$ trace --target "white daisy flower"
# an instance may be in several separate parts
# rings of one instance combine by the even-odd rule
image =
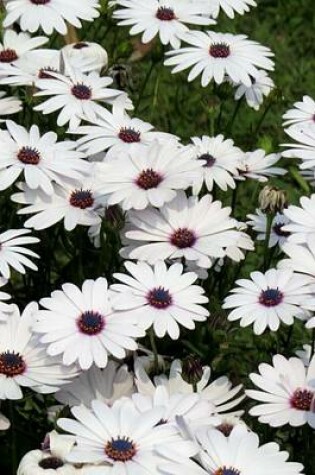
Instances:
[[[88,474],[117,475],[128,475],[141,474],[146,475],[158,473],[158,465],[163,461],[157,450],[164,446],[166,453],[175,453],[180,457],[193,455],[197,450],[192,442],[183,440],[174,426],[167,424],[159,424],[164,412],[164,408],[156,408],[140,413],[131,400],[127,399],[116,401],[111,408],[104,403],[96,400],[92,401],[92,411],[83,406],[71,408],[71,412],[77,420],[63,418],[58,420],[58,424],[62,429],[76,435],[76,445],[68,456],[68,460],[74,463],[90,463],[99,464],[93,469],[89,469]]]
[[[188,82],[193,80],[202,73],[201,80],[202,87],[206,87],[212,79],[219,85],[227,78],[235,82],[244,84],[245,86],[250,87],[252,83],[251,77],[256,77],[259,73],[259,69],[274,70],[274,62],[270,59],[273,55],[269,48],[262,46],[258,43],[250,40],[244,35],[235,35],[228,33],[220,33],[209,31],[204,32],[200,31],[191,31],[185,34],[184,39],[190,46],[167,52],[167,56],[171,56],[163,63],[168,66],[174,66],[172,72],[176,73],[192,67],[188,77]]]
[[[2,152],[0,158],[0,190],[4,190],[11,186],[23,172],[26,183],[30,189],[35,190],[39,188],[47,194],[52,195],[54,192],[52,181],[61,184],[65,181],[69,182],[80,179],[90,171],[90,164],[82,159],[83,154],[75,150],[76,143],[72,141],[57,142],[58,137],[56,133],[51,131],[41,136],[38,126],[34,125],[28,130],[12,121],[7,120],[6,124],[7,130],[0,133],[0,146]]]
[[[241,15],[245,13],[250,11],[250,7],[256,7],[257,5],[256,0],[211,0],[210,2],[207,0],[199,0],[208,5],[208,10],[212,17],[217,18],[222,9],[228,17],[233,19],[235,16],[235,12]]]
[[[170,475],[180,475],[184,474],[195,475],[270,475],[281,473],[288,475],[298,475],[303,469],[303,465],[298,463],[288,462],[289,452],[280,451],[279,445],[274,442],[269,443],[259,446],[259,440],[258,435],[253,432],[248,431],[244,426],[238,424],[232,431],[228,438],[221,432],[213,428],[198,431],[196,435],[196,440],[200,449],[196,458],[198,463],[189,459],[187,454],[179,461],[175,454],[170,456],[163,448],[158,451],[167,459],[161,466],[162,473]]]
[[[290,232],[284,230],[284,226],[288,224],[291,220],[281,213],[277,213],[272,220],[271,229],[269,240],[268,247],[271,248],[278,245],[282,249],[284,244],[288,241],[288,237],[290,236]],[[248,214],[249,221],[247,221],[247,224],[252,227],[257,234],[256,239],[260,241],[265,241],[266,237],[267,225],[267,215],[260,210],[261,209],[256,209],[256,214]]]
[[[31,38],[30,34],[24,33],[16,33],[14,30],[8,29],[4,32],[2,44],[0,42],[0,71],[2,67],[6,67],[9,65],[14,65],[20,59],[28,52],[35,49],[44,44],[48,42],[48,38],[43,36],[35,37]]]
[[[78,70],[73,69],[69,70],[70,66],[68,63],[68,71],[67,76],[60,74],[51,72],[52,79],[41,79],[36,82],[36,87],[41,90],[34,95],[37,96],[53,96],[41,104],[35,107],[34,110],[43,112],[43,114],[49,114],[56,111],[61,110],[58,116],[57,125],[62,126],[68,123],[71,130],[76,129],[84,118],[94,123],[97,119],[97,116],[102,113],[103,108],[99,103],[111,103],[120,96],[126,96],[126,93],[108,87],[114,80],[109,77],[102,77],[95,71],[85,74]]]
[[[201,398],[199,394],[195,393],[190,394],[174,393],[171,394],[167,387],[161,385],[156,387],[152,395],[146,395],[139,393],[132,394],[132,399],[140,413],[145,412],[156,407],[164,407],[164,412],[161,417],[160,424],[170,423],[171,424],[178,428],[176,417],[184,417],[190,428],[196,428],[201,426],[219,423],[220,421],[218,417],[214,415],[214,408],[212,404],[204,399]]]
[[[75,440],[73,436],[59,434],[55,431],[53,431],[48,434],[49,442],[49,448],[42,450],[33,450],[25,454],[20,463],[17,471],[17,475],[47,475],[48,472],[51,475],[55,474],[58,475],[77,475],[82,474],[82,470],[78,468],[65,460],[67,456],[73,447]]]
[[[249,414],[253,416],[258,416],[259,422],[268,424],[273,427],[278,427],[287,424],[295,427],[308,424],[315,429],[315,413],[314,409],[315,399],[315,357],[312,358],[308,368],[306,369],[301,359],[294,357],[287,359],[283,355],[278,354],[273,357],[273,365],[263,363],[259,365],[259,374],[251,373],[250,378],[253,383],[260,390],[247,390],[246,394],[251,398],[263,403],[250,408]]]
[[[126,153],[135,143],[140,144],[147,145],[155,140],[178,140],[175,136],[165,133],[153,131],[154,126],[137,118],[130,118],[123,107],[116,107],[114,104],[112,112],[110,112],[104,108],[93,125],[79,127],[74,133],[85,136],[78,140],[79,149],[91,155],[110,149],[112,158],[120,152]]]
[[[308,367],[312,358],[313,352],[312,346],[308,344],[304,344],[303,347],[303,349],[297,350],[295,353],[298,358],[302,361],[305,367]]]
[[[14,114],[22,110],[22,104],[21,100],[16,97],[12,96],[6,97],[6,93],[2,91],[0,91],[0,116]],[[1,120],[0,120],[1,123],[3,121]]]
[[[291,205],[283,211],[285,216],[289,219],[289,224],[284,225],[283,230],[290,233],[288,240],[290,242],[300,244],[304,244],[315,243],[315,194],[312,194],[310,198],[305,196],[300,198],[300,203],[301,207],[293,205]]]
[[[267,97],[274,88],[274,84],[273,80],[269,77],[266,71],[262,70],[258,72],[257,77],[252,77],[251,80],[252,82],[250,86],[246,86],[243,84],[234,84],[237,88],[234,96],[235,100],[240,100],[244,95],[248,106],[258,111],[264,100],[264,97]]]
[[[315,124],[315,102],[310,96],[304,95],[301,102],[294,103],[293,108],[288,110],[283,116],[283,127],[292,126],[298,126],[300,130],[306,128]]]
[[[118,25],[125,26],[132,25],[130,32],[131,35],[142,33],[141,42],[146,43],[152,41],[154,37],[158,35],[163,45],[169,44],[174,48],[179,48],[183,34],[190,30],[185,24],[204,25],[214,25],[216,22],[207,15],[209,9],[207,5],[200,1],[195,3],[189,0],[113,0],[112,5],[124,8],[114,11],[113,18],[120,20]]]
[[[145,209],[150,205],[159,208],[176,197],[177,191],[187,189],[192,183],[193,177],[197,175],[202,166],[202,161],[193,160],[189,149],[179,149],[175,142],[162,142],[154,141],[147,148],[139,145],[130,149],[127,154],[121,154],[115,159],[99,165],[100,178],[105,195],[106,194],[109,205],[120,204],[123,210],[135,209],[140,210]]]
[[[56,393],[54,396],[57,401],[70,406],[74,406],[82,404],[90,408],[92,400],[97,399],[102,401],[111,406],[114,402],[122,397],[128,397],[135,391],[133,377],[129,372],[126,365],[121,366],[117,363],[109,360],[107,366],[103,369],[97,367],[93,365],[89,370],[83,372],[79,377]]]
[[[21,387],[30,387],[36,392],[45,394],[56,392],[62,385],[67,383],[77,375],[77,371],[75,367],[64,368],[60,363],[59,359],[47,356],[46,350],[44,346],[39,344],[38,338],[33,334],[32,327],[34,323],[34,315],[38,311],[38,307],[36,303],[32,301],[25,309],[21,316],[17,306],[13,304],[13,310],[6,322],[1,323],[0,344],[0,399],[21,399],[23,395]]]
[[[288,257],[288,259],[284,259],[278,263],[279,268],[288,268],[300,273],[309,275],[315,278],[315,242],[311,242],[307,245],[302,245],[289,242],[283,246],[283,250]]]
[[[35,214],[24,223],[24,226],[38,230],[45,229],[64,219],[64,226],[67,231],[72,231],[77,225],[88,226],[100,225],[102,219],[104,206],[105,204],[103,196],[98,192],[99,184],[95,176],[89,175],[85,181],[78,181],[71,185],[60,186],[56,184],[53,188],[53,194],[49,196],[40,190],[32,190],[24,184],[18,184],[21,192],[13,194],[11,197],[12,201],[26,206],[18,211],[18,214]]]
[[[8,304],[4,301],[10,300],[12,298],[11,295],[6,292],[0,291],[0,321],[6,321],[8,317],[8,312],[9,314],[12,310],[12,304]],[[0,287],[2,287],[6,285],[8,281],[8,280],[0,276]]]
[[[33,33],[41,28],[46,34],[51,35],[54,30],[63,35],[67,34],[67,27],[66,22],[80,29],[82,25],[80,20],[88,21],[92,21],[99,16],[99,4],[98,0],[80,0],[79,4],[76,0],[7,0],[5,5],[6,13],[3,23],[4,28],[10,26],[18,22],[22,30]]]
[[[25,274],[27,268],[34,270],[38,269],[37,267],[27,256],[35,258],[39,258],[38,254],[22,246],[32,244],[38,243],[39,239],[35,237],[25,235],[30,233],[30,231],[25,229],[10,229],[0,234],[0,273],[5,279],[9,279],[11,275],[11,267],[19,273]]]
[[[267,155],[263,149],[258,149],[252,152],[248,152],[243,155],[242,159],[239,163],[238,175],[233,178],[243,181],[247,178],[258,180],[260,182],[267,182],[269,177],[282,176],[288,172],[283,168],[272,166],[280,160],[281,156],[276,153]]]
[[[223,135],[219,135],[215,137],[202,136],[201,138],[196,137],[192,137],[193,145],[188,146],[196,159],[204,161],[203,166],[199,171],[198,176],[194,181],[193,186],[193,190],[194,194],[199,194],[204,182],[209,192],[211,192],[215,184],[221,189],[226,192],[228,188],[235,188],[235,184],[233,176],[237,174],[239,161],[241,160],[243,153],[238,147],[234,146],[234,142],[230,139],[225,140]]]
[[[71,67],[85,73],[94,71],[101,74],[102,70],[105,70],[108,64],[108,55],[106,50],[100,45],[96,43],[84,41],[82,42],[80,42],[69,44],[63,47],[61,50],[62,55],[66,58],[65,66],[67,71],[67,62],[70,63]]]
[[[255,334],[260,335],[269,327],[273,332],[278,330],[281,322],[287,325],[293,325],[295,316],[301,319],[308,318],[310,315],[307,309],[307,299],[312,298],[312,289],[309,285],[313,283],[313,279],[307,276],[284,270],[269,269],[265,274],[257,271],[250,274],[251,280],[247,279],[240,279],[235,282],[240,287],[234,288],[231,292],[233,295],[226,296],[222,309],[233,309],[228,316],[229,321],[240,320],[241,328],[254,324],[253,329]]]
[[[315,152],[315,126],[303,127],[296,125],[297,126],[292,126],[285,130],[286,134],[290,136],[294,140],[299,143],[293,143],[281,144],[285,147],[289,147],[289,149],[281,153],[283,157],[294,158],[298,158],[302,161],[299,165],[301,170],[305,170],[310,169],[314,171],[315,164],[315,160],[314,156]]]
[[[32,86],[40,79],[55,79],[50,75],[51,71],[55,73],[59,72],[60,66],[60,53],[58,50],[48,49],[47,50],[33,51],[28,52],[23,55],[22,58],[18,59],[14,65],[7,65],[7,67],[3,66],[0,70],[0,84],[7,84],[11,86],[15,85]]]
[[[178,339],[180,334],[180,325],[191,330],[195,328],[195,321],[205,321],[209,315],[209,311],[200,305],[208,302],[208,298],[204,296],[204,291],[201,286],[193,285],[199,277],[194,273],[183,273],[183,265],[176,263],[168,268],[163,261],[158,261],[153,268],[144,262],[133,263],[126,261],[125,266],[132,277],[118,273],[113,276],[123,284],[114,284],[110,287],[116,294],[112,300],[114,308],[121,311],[123,315],[138,318],[138,325],[145,330],[152,326],[156,335],[161,338],[167,334],[174,340]]]
[[[62,285],[62,290],[54,291],[49,298],[41,299],[40,304],[46,309],[39,311],[36,317],[37,321],[34,325],[34,331],[42,334],[41,342],[47,345],[47,353],[53,356],[62,354],[63,364],[70,365],[76,361],[83,370],[89,369],[94,362],[97,367],[105,367],[108,362],[108,355],[112,354],[116,358],[123,359],[126,355],[126,350],[137,350],[136,338],[144,336],[145,332],[137,326],[137,319],[129,315],[126,316],[113,311],[110,300],[106,278],[100,278],[96,280],[87,280],[83,283],[82,290],[70,283]]]
[[[202,376],[200,380],[196,385],[197,392],[200,396],[202,400],[208,401],[213,407],[213,412],[224,417],[228,414],[221,414],[229,412],[245,398],[244,394],[236,396],[242,388],[242,384],[233,388],[230,380],[225,376],[220,377],[209,383],[211,374],[211,368],[205,365],[202,369]],[[139,393],[152,396],[155,392],[156,387],[163,386],[168,390],[169,394],[191,394],[195,391],[193,385],[188,383],[183,379],[182,372],[183,372],[181,360],[173,360],[170,369],[169,376],[164,374],[154,377],[152,382],[149,377],[142,361],[138,358],[135,362],[135,382]],[[241,415],[244,411],[238,411],[230,414],[234,415],[237,414]]]
[[[198,266],[206,268],[211,267],[213,258],[220,258],[226,256],[226,248],[246,244],[246,249],[253,248],[250,238],[243,243],[238,243],[241,233],[235,229],[237,225],[236,221],[230,217],[231,208],[227,207],[222,208],[222,203],[218,201],[213,202],[211,195],[205,195],[199,200],[193,197],[188,198],[183,192],[179,192],[176,198],[158,210],[151,208],[141,211],[129,211],[128,216],[129,223],[125,235],[132,246],[123,249],[124,255],[129,254],[129,258],[141,260],[153,264],[160,260],[184,258],[190,261],[196,261]]]

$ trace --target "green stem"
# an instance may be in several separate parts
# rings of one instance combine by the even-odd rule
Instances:
[[[272,102],[270,102],[266,107],[258,122],[256,127],[253,133],[253,137],[257,137],[256,136],[260,130],[261,127],[272,105]]]
[[[152,351],[153,351],[154,357],[154,364],[155,374],[158,374],[159,370],[158,352],[157,349],[155,336],[153,328],[152,327],[149,331],[150,342]]]
[[[231,118],[226,127],[226,135],[230,135],[232,131],[235,120],[243,103],[243,98],[241,98],[241,99],[237,101],[235,106],[233,114]]]
[[[275,214],[269,213],[267,215],[267,221],[266,234],[264,244],[264,257],[263,270],[264,272],[267,270],[269,259],[269,247],[270,237],[272,226],[273,219]]]
[[[10,417],[11,427],[11,459],[12,475],[16,475],[18,463],[17,462],[17,449],[15,424],[14,409],[14,405],[13,407],[14,402],[10,399],[9,404]]]
[[[136,114],[141,103],[146,87],[154,68],[156,63],[153,60],[146,74],[143,82],[140,88],[140,91],[137,102],[135,106],[134,113]]]
[[[312,337],[311,352],[311,357],[314,356],[315,352],[315,328],[313,328],[312,331]]]

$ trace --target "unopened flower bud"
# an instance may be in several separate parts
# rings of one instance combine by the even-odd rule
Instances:
[[[74,43],[64,46],[61,51],[65,56],[66,60],[69,62],[72,67],[81,71],[82,72],[88,72],[95,71],[101,73],[102,70],[107,68],[108,62],[108,55],[105,49],[97,43],[83,41],[81,42]]]
[[[259,195],[259,201],[260,209],[267,213],[271,213],[282,212],[285,207],[287,207],[287,196],[285,191],[280,189],[276,187],[272,187],[267,185],[262,190]]]
[[[203,369],[202,364],[200,358],[193,356],[195,355],[190,355],[183,360],[182,371],[182,378],[189,384],[196,385],[201,379],[203,375]]]

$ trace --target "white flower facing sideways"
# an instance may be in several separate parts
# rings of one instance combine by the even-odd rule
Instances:
[[[237,222],[230,217],[231,209],[227,207],[223,208],[220,201],[212,201],[212,195],[205,195],[199,200],[194,197],[187,198],[184,192],[178,192],[176,198],[158,210],[151,208],[141,211],[131,211],[127,213],[128,224],[125,231],[125,236],[128,240],[129,246],[122,249],[122,253],[130,258],[148,262],[152,265],[159,260],[184,258],[190,261],[195,261],[199,267],[209,268],[213,263],[212,259],[220,258],[227,255],[226,249],[232,246],[248,249],[254,249],[250,239],[238,242],[243,233],[236,230]],[[233,255],[229,256],[233,259]]]
[[[290,126],[290,128],[297,127],[301,130],[307,129],[311,126],[315,125],[315,102],[310,96],[304,95],[301,102],[294,103],[293,108],[288,110],[283,116],[283,126],[285,127]]]
[[[150,205],[159,208],[176,197],[177,191],[187,189],[193,183],[193,177],[197,176],[202,166],[202,161],[193,160],[189,150],[179,148],[176,142],[161,142],[155,141],[146,147],[136,144],[126,153],[119,154],[115,160],[109,160],[98,165],[99,177],[109,205],[120,204],[123,210],[135,209],[140,210],[144,209]]]
[[[300,198],[300,206],[291,205],[286,209],[284,211],[285,216],[289,219],[289,223],[284,226],[283,230],[290,233],[288,241],[293,243],[302,244],[315,243],[315,194],[313,194],[309,197],[304,196]]]
[[[263,149],[258,149],[252,152],[246,152],[239,163],[239,167],[238,174],[234,178],[238,180],[243,181],[247,178],[254,179],[260,182],[267,182],[270,177],[281,176],[287,173],[286,169],[279,167],[273,167],[281,158],[280,154],[275,153],[267,155]]]
[[[37,336],[33,333],[32,328],[34,321],[34,315],[38,309],[37,304],[33,302],[27,305],[21,316],[17,306],[13,305],[13,310],[6,321],[0,323],[0,399],[21,399],[23,395],[21,387],[30,387],[36,392],[45,394],[54,393],[63,385],[67,383],[77,375],[77,370],[74,366],[66,368],[61,364],[60,359],[51,357],[47,355],[45,347],[39,343]]]
[[[65,64],[65,68],[67,71],[67,63],[69,63],[72,67],[81,71],[82,72],[88,72],[95,71],[101,74],[102,70],[106,69],[108,62],[108,55],[106,50],[102,46],[98,44],[93,42],[83,41],[79,41],[79,42],[68,44],[61,49],[61,55],[64,55],[66,59]]]
[[[26,206],[18,211],[18,214],[35,214],[31,218],[27,219],[23,226],[40,230],[45,229],[53,225],[62,220],[64,221],[64,226],[67,231],[72,231],[77,225],[88,226],[95,226],[101,224],[105,204],[104,197],[98,192],[99,184],[95,176],[91,175],[84,180],[77,181],[72,184],[62,186],[55,184],[53,194],[49,196],[41,190],[32,190],[24,184],[19,184],[20,192],[16,193],[11,196],[12,201]]]
[[[273,475],[278,473],[282,473],[286,475],[297,475],[302,472],[303,467],[300,463],[288,462],[289,452],[280,451],[279,445],[273,442],[265,444],[260,446],[258,435],[250,431],[243,425],[238,425],[231,430],[230,436],[226,437],[221,431],[213,428],[201,429],[196,433],[196,442],[199,447],[198,455],[195,457],[196,461],[189,459],[186,454],[180,460],[174,455],[167,453],[163,448],[158,450],[166,459],[164,463],[160,465],[161,473],[166,475],[181,475],[185,474],[194,475]]]
[[[154,131],[152,125],[137,118],[132,118],[128,115],[123,107],[114,104],[111,113],[104,108],[92,125],[80,126],[74,133],[84,136],[78,140],[79,148],[90,155],[93,155],[110,149],[111,159],[115,158],[118,153],[122,152],[126,153],[135,144],[147,145],[155,140],[178,140],[175,136],[166,133]]]
[[[220,33],[209,31],[204,32],[200,31],[190,31],[184,35],[184,40],[189,46],[174,50],[166,53],[168,57],[163,64],[173,67],[172,73],[176,73],[192,67],[188,77],[188,81],[192,81],[201,74],[201,84],[204,88],[213,80],[219,85],[228,78],[237,83],[241,83],[250,88],[252,81],[251,77],[256,77],[259,73],[259,69],[265,69],[269,71],[274,69],[274,62],[270,59],[273,55],[269,48],[262,46],[258,43],[250,40],[244,35],[235,35],[228,33]]]
[[[99,4],[98,0],[80,0],[79,4],[76,0],[6,0],[5,6],[6,10],[6,15],[3,22],[4,27],[10,26],[17,22],[23,31],[35,32],[41,28],[46,34],[51,35],[54,30],[63,35],[67,34],[67,27],[66,22],[80,29],[82,25],[80,20],[88,21],[92,21],[99,16]]]
[[[174,360],[171,365],[169,375],[163,374],[154,377],[152,382],[140,358],[135,361],[135,383],[140,394],[153,396],[157,387],[164,386],[170,394],[192,394],[195,388],[201,399],[207,401],[211,404],[213,413],[223,417],[239,404],[244,399],[245,395],[238,395],[242,388],[242,385],[233,387],[231,381],[225,376],[220,377],[209,383],[211,372],[211,368],[205,365],[202,369],[203,374],[200,380],[195,387],[184,380],[182,375],[183,371],[181,360]],[[244,411],[233,411],[232,414],[242,414]]]
[[[240,100],[244,95],[248,106],[258,111],[264,100],[264,97],[267,97],[275,86],[273,81],[268,75],[266,71],[262,70],[258,72],[256,77],[252,79],[252,83],[249,87],[242,84],[234,84],[236,87],[235,95],[234,96],[235,100]]]
[[[222,9],[228,17],[233,19],[235,17],[235,13],[242,15],[245,13],[250,11],[250,7],[255,7],[257,5],[255,0],[211,0],[211,3],[207,0],[199,0],[206,4],[212,17],[217,18]]]
[[[158,451],[163,448],[166,453],[176,453],[179,457],[195,455],[196,450],[195,445],[190,441],[182,439],[175,427],[170,424],[159,424],[165,409],[157,407],[141,413],[130,399],[122,398],[110,407],[104,403],[96,400],[92,401],[92,409],[90,410],[83,406],[71,408],[71,411],[76,420],[63,418],[59,419],[57,423],[62,429],[75,435],[76,444],[68,456],[68,460],[74,463],[92,463],[97,464],[94,469],[89,467],[87,474],[115,475],[150,475],[158,472],[158,466],[163,460]]]
[[[51,431],[46,437],[48,439],[47,446],[40,450],[34,450],[27,452],[21,460],[17,471],[17,475],[44,475],[48,473],[52,475],[55,473],[58,475],[77,475],[82,474],[81,468],[77,468],[66,460],[67,455],[71,450],[74,444],[75,440],[73,436],[59,434],[55,431]],[[45,446],[45,441],[43,445]]]
[[[117,363],[109,360],[107,365],[104,369],[99,368],[94,365],[80,375],[71,383],[57,392],[54,396],[57,401],[63,404],[71,406],[76,406],[82,404],[87,407],[91,407],[91,402],[95,399],[100,400],[111,406],[117,400],[122,397],[129,397],[135,390],[133,376],[128,370],[126,365],[121,366]]]
[[[69,62],[67,65],[67,76],[59,73],[50,72],[51,79],[39,79],[35,84],[40,91],[34,94],[37,96],[53,96],[35,107],[34,110],[47,114],[60,110],[57,120],[57,125],[62,126],[68,123],[70,130],[75,130],[80,124],[83,119],[93,122],[97,120],[98,115],[102,113],[104,103],[112,104],[115,99],[126,97],[126,105],[128,105],[126,93],[122,91],[107,87],[113,83],[113,79],[109,77],[102,77],[95,71],[86,74],[76,69],[71,68]]]
[[[57,134],[54,132],[48,132],[41,136],[38,126],[34,125],[28,130],[12,121],[6,121],[7,131],[0,131],[0,146],[1,150],[0,165],[0,190],[6,189],[12,185],[23,172],[26,184],[31,189],[35,190],[39,188],[45,193],[52,195],[54,192],[52,181],[58,183],[69,182],[80,179],[87,174],[90,169],[90,164],[82,159],[83,154],[75,150],[76,144],[74,141],[57,142]]]
[[[0,234],[0,275],[7,279],[9,279],[11,275],[11,267],[16,271],[23,274],[26,272],[25,267],[36,271],[39,268],[31,261],[29,257],[36,258],[40,256],[23,245],[35,244],[39,242],[38,238],[28,235],[31,231],[24,229],[10,229]]]
[[[190,30],[185,24],[206,25],[214,25],[216,22],[207,14],[209,9],[205,3],[200,1],[194,3],[189,0],[113,0],[111,4],[122,8],[114,11],[113,18],[120,20],[117,25],[126,26],[132,25],[130,32],[132,36],[143,32],[141,39],[142,43],[147,43],[153,40],[155,36],[159,35],[159,38],[163,45],[169,44],[174,48],[179,48],[183,34]]]
[[[14,30],[8,29],[4,32],[2,44],[0,42],[0,72],[3,67],[7,68],[9,65],[13,65],[17,63],[27,52],[34,50],[48,41],[48,38],[43,36],[35,37],[31,38],[29,34],[21,32],[22,33],[16,33]],[[40,55],[40,51],[37,53]]]
[[[251,279],[240,279],[236,281],[237,287],[231,291],[232,295],[226,296],[222,309],[233,309],[228,316],[229,321],[240,320],[241,328],[254,324],[253,329],[254,333],[260,335],[269,327],[273,332],[278,330],[281,322],[287,325],[292,325],[295,317],[302,319],[307,319],[310,315],[307,309],[312,298],[314,285],[314,279],[308,276],[295,273],[289,270],[283,270],[269,269],[265,274],[255,271],[250,274]]]
[[[202,188],[204,182],[209,192],[211,192],[215,184],[225,192],[229,188],[235,189],[235,183],[233,176],[237,174],[238,166],[239,162],[242,157],[243,153],[238,147],[234,146],[234,142],[230,139],[225,140],[223,135],[219,135],[215,137],[201,136],[203,137],[192,137],[191,140],[193,144],[186,147],[190,149],[196,160],[201,160],[202,166],[198,171],[198,176],[194,179],[193,188],[194,194],[199,194]]]
[[[287,360],[283,355],[278,354],[273,357],[273,365],[263,363],[259,365],[259,374],[254,373],[250,374],[250,378],[253,383],[259,390],[246,390],[247,396],[262,403],[251,408],[249,412],[251,416],[258,416],[259,422],[268,424],[273,427],[279,427],[287,424],[296,427],[308,424],[314,429],[315,425],[315,359],[314,355],[307,369],[305,367],[302,360],[296,357],[292,357]]]
[[[34,332],[41,334],[40,341],[47,346],[48,355],[62,355],[63,365],[70,365],[76,362],[84,370],[89,369],[94,362],[97,367],[105,368],[108,362],[108,356],[112,355],[120,360],[126,356],[126,350],[137,350],[137,344],[135,339],[145,335],[144,331],[139,328],[136,316],[123,315],[113,311],[106,279],[101,277],[96,280],[87,280],[83,283],[82,290],[70,283],[64,284],[61,290],[54,291],[49,298],[44,298],[39,301],[44,310],[39,310],[36,316],[37,320],[33,328]]]
[[[113,276],[122,283],[112,284],[110,288],[114,293],[112,300],[113,307],[121,312],[125,317],[138,318],[138,325],[145,330],[152,326],[155,334],[160,338],[168,334],[174,341],[180,337],[180,325],[191,330],[195,328],[195,321],[205,321],[209,315],[209,311],[200,305],[208,302],[208,298],[204,294],[203,287],[193,284],[199,278],[194,272],[183,273],[183,265],[176,263],[168,268],[163,261],[158,261],[153,268],[144,262],[133,263],[126,261],[125,266],[131,276],[118,273]]]
[[[281,145],[289,149],[281,153],[283,157],[294,158],[298,158],[302,161],[299,165],[301,170],[310,170],[314,171],[315,163],[314,152],[315,154],[315,122],[313,126],[304,127],[304,128],[298,125],[292,126],[285,130],[286,134],[290,136],[294,140],[299,143],[288,143]]]
[[[6,97],[6,93],[2,91],[0,91],[0,116],[14,114],[22,110],[22,104],[21,100],[16,97],[12,96],[10,96]],[[0,120],[1,123],[3,121],[1,120]]]
[[[291,221],[286,216],[281,213],[277,213],[273,218],[271,226],[271,230],[269,240],[268,247],[271,248],[275,246],[279,246],[282,250],[284,244],[288,241],[288,237],[290,236],[290,232],[285,230],[284,227]],[[247,224],[252,227],[257,234],[256,239],[260,241],[265,241],[266,237],[267,225],[267,215],[260,210],[261,209],[256,209],[256,214],[251,214],[247,215],[248,219]]]

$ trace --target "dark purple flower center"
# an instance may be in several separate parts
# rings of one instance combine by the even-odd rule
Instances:
[[[259,303],[267,307],[273,307],[278,305],[282,302],[283,298],[283,293],[278,290],[280,289],[276,288],[276,289],[267,288],[266,290],[262,291],[259,297]]]
[[[233,467],[228,468],[224,466],[220,468],[214,472],[214,475],[241,475],[241,473],[239,470],[232,468]]]
[[[30,0],[31,2],[32,3],[36,5],[43,5],[47,4],[52,0]]]
[[[176,16],[173,10],[173,9],[166,7],[159,7],[156,13],[156,18],[157,18],[162,21],[171,21],[177,18],[176,17]]]
[[[9,352],[0,353],[0,374],[4,374],[8,377],[13,377],[24,373],[26,369],[26,364],[22,357],[19,353]]]
[[[10,63],[18,59],[18,56],[15,50],[8,48],[9,49],[5,49],[0,52],[0,62],[5,63]]]
[[[293,394],[293,395],[290,400],[291,407],[298,410],[315,412],[314,402],[315,398],[315,394],[314,392],[307,389],[297,389]]]
[[[195,244],[196,240],[196,236],[195,235],[192,231],[187,228],[178,228],[172,235],[170,240],[171,244],[172,244],[180,249],[191,247]]]
[[[75,49],[81,49],[85,48],[89,46],[87,43],[83,42],[79,42],[73,45],[74,50]]]
[[[63,461],[59,458],[55,457],[48,457],[43,459],[38,463],[38,464],[42,469],[47,470],[49,469],[56,470],[64,465]]]
[[[135,455],[137,451],[134,443],[127,437],[118,437],[117,439],[113,439],[107,443],[104,450],[106,455],[112,460],[122,462],[126,462],[132,459]]]
[[[158,186],[163,180],[162,176],[158,173],[156,172],[152,169],[146,169],[148,170],[143,170],[136,180],[136,184],[141,188],[145,190],[147,190],[158,187]]]
[[[37,149],[31,147],[25,146],[20,149],[17,155],[18,160],[22,162],[24,164],[34,165],[38,165],[41,159],[41,155]]]
[[[217,58],[227,58],[230,54],[230,48],[227,44],[221,43],[217,43],[219,44],[212,44],[209,49],[209,53],[212,57]]]
[[[121,128],[119,133],[118,136],[121,140],[127,143],[133,143],[140,142],[140,136],[141,136],[140,132],[135,130],[131,128]]]
[[[164,287],[153,288],[147,295],[147,300],[149,304],[150,305],[158,309],[164,309],[168,307],[172,304],[172,297],[168,290],[163,288]]]
[[[77,321],[77,325],[80,331],[85,334],[91,336],[99,334],[103,329],[105,325],[105,320],[103,316],[99,313],[94,311],[85,311],[81,315]]]
[[[201,160],[205,161],[205,165],[204,163],[203,167],[209,167],[209,168],[213,166],[216,160],[212,155],[208,153],[204,153],[197,158],[200,160]]]
[[[278,223],[273,226],[273,230],[275,234],[281,237],[286,237],[290,236],[291,233],[282,229],[284,225],[285,224]]]
[[[91,191],[90,190],[76,189],[71,193],[70,200],[70,204],[75,207],[82,209],[85,209],[92,206],[94,202],[94,199]]]
[[[83,84],[77,84],[72,87],[71,92],[73,96],[80,100],[87,100],[91,99],[92,95],[92,91],[90,87]]]
[[[41,68],[38,73],[38,78],[41,79],[56,79],[54,76],[50,74],[51,72],[55,73],[59,73],[58,72],[57,70],[53,68],[48,66],[49,67]]]

